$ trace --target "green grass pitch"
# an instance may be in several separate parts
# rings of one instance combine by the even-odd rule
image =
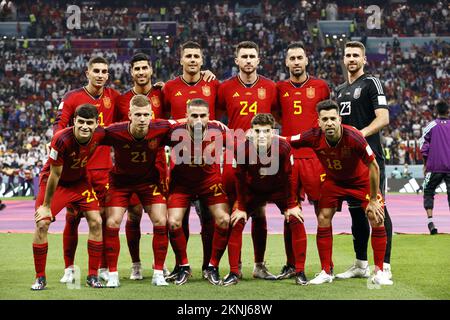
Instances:
[[[393,241],[392,264],[394,286],[377,289],[368,287],[366,279],[336,280],[332,283],[318,286],[296,286],[293,279],[278,281],[268,281],[252,279],[253,253],[251,238],[246,234],[243,239],[243,269],[244,279],[238,285],[229,287],[216,287],[201,279],[201,240],[199,235],[191,235],[188,246],[188,253],[193,271],[193,276],[187,284],[182,286],[155,287],[151,285],[152,264],[151,243],[152,236],[148,234],[142,235],[141,248],[145,279],[141,281],[129,280],[130,259],[124,235],[121,236],[121,252],[119,260],[119,272],[122,287],[114,289],[93,289],[85,287],[84,282],[87,268],[86,235],[80,235],[79,244],[76,256],[76,264],[81,267],[81,289],[69,289],[58,281],[63,273],[62,234],[49,234],[49,251],[47,261],[47,289],[40,292],[31,292],[30,286],[34,280],[34,269],[31,244],[32,234],[0,234],[0,299],[67,299],[71,300],[118,299],[141,299],[174,300],[183,299],[206,300],[245,300],[348,299],[416,299],[420,300],[435,299],[450,299],[450,235],[394,235]],[[351,235],[335,235],[333,253],[336,274],[343,271],[354,261]],[[269,235],[266,256],[266,260],[269,270],[275,274],[279,271],[285,260],[282,235]],[[320,269],[315,239],[315,235],[309,235],[306,268],[307,277],[311,279]],[[229,270],[226,252],[220,266],[222,278]],[[174,257],[170,247],[166,262],[171,270],[173,266]],[[369,245],[369,262],[372,262],[371,250]]]

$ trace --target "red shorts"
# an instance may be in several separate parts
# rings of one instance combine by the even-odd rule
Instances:
[[[58,185],[55,192],[50,206],[52,215],[54,217],[65,207],[70,207],[79,212],[94,211],[99,211],[99,202],[96,193],[90,184],[84,180],[74,183],[69,186],[64,186]],[[36,209],[43,204],[45,196],[46,184],[41,182],[39,186],[39,192],[35,202],[35,209]]]
[[[294,190],[298,190],[301,201],[305,201],[305,193],[308,197],[308,200],[313,201],[319,200],[320,196],[320,188],[322,181],[324,180],[320,178],[325,174],[325,172],[318,158],[304,158],[298,159],[294,159],[293,172],[293,186]]]
[[[370,187],[369,181],[365,184],[348,186],[348,185],[336,184],[332,179],[326,179],[323,183],[321,187],[321,195],[319,201],[319,208],[339,208],[341,205],[343,200],[356,200],[361,202],[361,206],[364,210],[369,203]],[[383,202],[382,194],[379,191],[377,197],[378,201]]]
[[[89,169],[88,172],[89,181],[92,186],[97,194],[97,198],[99,199],[100,206],[103,207],[105,206],[105,200],[106,194],[109,188],[109,174],[110,170],[108,169]]]
[[[236,183],[235,168],[233,168],[231,164],[228,164],[224,163],[223,165],[222,180],[222,184],[223,186],[229,201],[230,206],[231,208],[236,200]]]
[[[179,185],[172,183],[169,189],[168,208],[188,208],[191,201],[198,199],[204,202],[208,206],[215,205],[221,203],[228,203],[228,199],[219,176],[216,180],[208,184],[201,185],[194,187],[190,187]]]
[[[145,183],[141,183],[136,185],[118,186],[112,183],[109,189],[105,201],[105,207],[119,207],[126,208],[133,202],[131,202],[133,194],[135,194],[139,202],[144,206],[149,206],[153,204],[166,204],[166,198],[162,195],[161,190],[158,184]]]

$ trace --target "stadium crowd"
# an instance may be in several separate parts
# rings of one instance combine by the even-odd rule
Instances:
[[[83,7],[81,13],[97,19],[83,18],[82,28],[67,36],[64,22],[66,5],[59,1],[36,2],[31,7],[20,1],[2,1],[2,20],[8,20],[14,10],[17,19],[30,19],[29,37],[45,37],[44,41],[0,39],[0,152],[1,180],[5,187],[22,184],[24,175],[34,169],[32,165],[47,158],[44,145],[49,142],[52,135],[50,124],[55,120],[57,106],[65,92],[85,84],[84,72],[86,63],[92,53],[102,55],[110,61],[110,86],[124,92],[131,82],[128,60],[135,50],[141,50],[153,56],[155,81],[166,81],[180,73],[178,46],[188,40],[198,41],[204,48],[205,68],[211,70],[222,80],[236,74],[238,70],[234,62],[234,44],[252,38],[260,45],[262,58],[259,72],[275,81],[287,79],[288,73],[284,65],[284,50],[291,41],[303,39],[309,55],[309,73],[327,80],[333,89],[344,80],[341,64],[342,57],[338,45],[322,46],[313,27],[308,28],[308,22],[331,17],[332,10],[322,1],[287,2],[285,6],[275,6],[266,0],[260,7],[260,13],[239,14],[233,1],[206,4],[179,2],[173,7],[156,3],[152,6],[123,8],[124,6],[95,8]],[[386,89],[390,107],[391,124],[384,131],[383,143],[388,164],[422,164],[418,141],[424,127],[432,118],[434,100],[449,98],[449,44],[441,42],[431,43],[402,52],[398,42],[385,48],[385,60],[368,62],[367,71],[380,78]],[[448,35],[447,4],[440,2],[436,4],[419,4],[384,7],[382,32],[357,28],[353,35],[370,35],[385,36],[395,34],[402,36],[437,34]],[[178,36],[173,40],[153,42],[151,48],[137,40],[122,48],[89,51],[71,49],[71,41],[79,37],[120,38],[130,36],[137,37],[139,29],[138,21],[174,20],[178,22]],[[358,25],[365,26],[361,19],[367,16],[362,9],[352,10],[349,4],[338,1],[337,19],[355,19]],[[65,37],[66,41],[56,46],[50,39]]]

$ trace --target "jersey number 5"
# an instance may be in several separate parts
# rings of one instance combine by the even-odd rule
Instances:
[[[351,113],[351,102],[349,101],[345,102],[342,102],[340,103],[341,107],[340,115],[343,116],[352,114]]]
[[[294,106],[294,115],[298,115],[302,114],[302,110],[301,101],[299,100],[295,100],[294,102],[293,100]]]

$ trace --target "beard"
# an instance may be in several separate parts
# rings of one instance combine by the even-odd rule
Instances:
[[[137,78],[135,81],[135,83],[140,86],[145,86],[150,82],[150,78],[146,78],[144,82],[140,81],[139,82]]]
[[[241,68],[240,67],[240,71],[248,75],[249,75],[255,72],[256,68],[257,67],[252,67],[250,71],[248,69],[247,71],[245,67]]]
[[[350,67],[349,65],[347,68],[348,72],[352,74],[358,73],[361,70],[362,66],[363,65],[351,65],[356,67],[355,68],[351,70],[349,67]]]
[[[291,71],[291,73],[294,77],[298,77],[297,78],[302,76],[305,72],[305,69],[302,68],[300,71]]]

